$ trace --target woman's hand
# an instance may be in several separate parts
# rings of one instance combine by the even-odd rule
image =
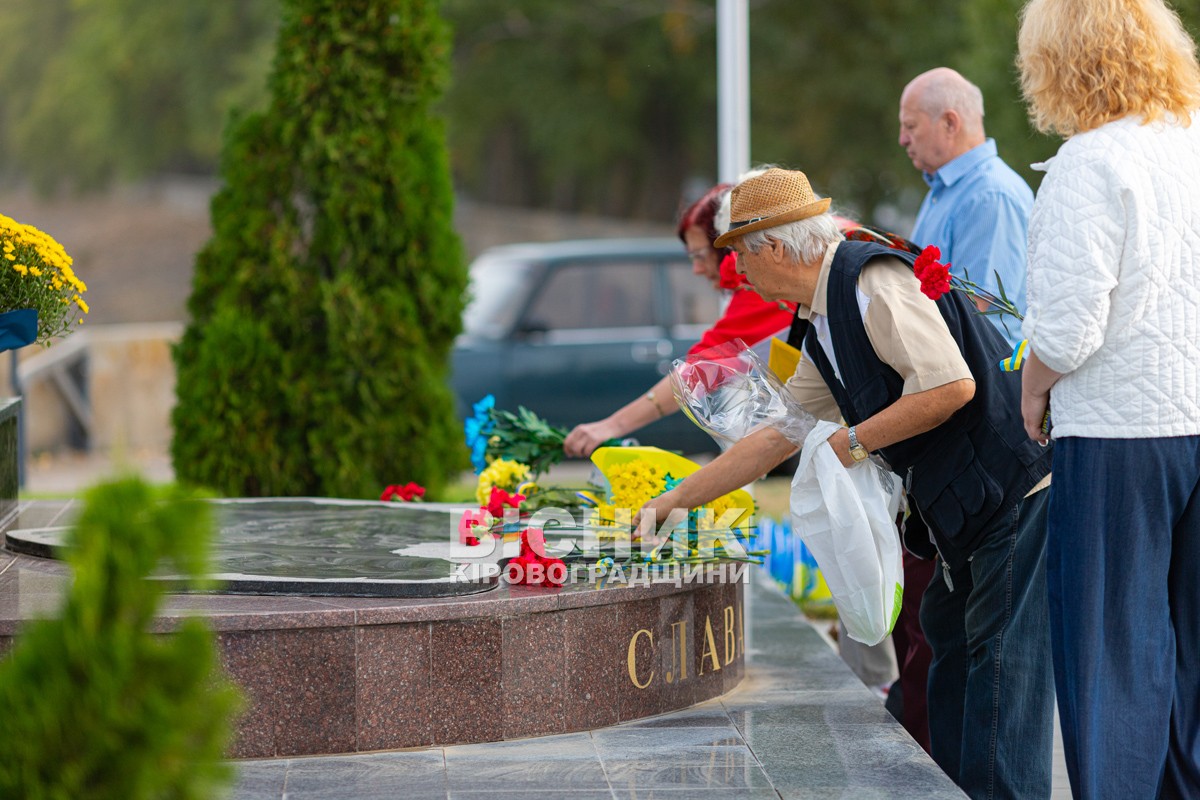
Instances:
[[[563,447],[565,454],[569,457],[585,458],[606,441],[622,436],[624,432],[609,417],[599,421],[577,425],[567,436],[564,441]]]
[[[1037,356],[1031,345],[1021,370],[1022,385],[1021,398],[1021,410],[1024,427],[1029,438],[1043,445],[1049,444],[1048,431],[1043,428],[1049,406],[1049,392],[1063,374],[1049,368]]]
[[[1048,442],[1049,438],[1043,427],[1045,417],[1048,412],[1049,402],[1049,392],[1036,393],[1025,388],[1022,392],[1021,399],[1021,410],[1025,429],[1028,437],[1045,446]]]

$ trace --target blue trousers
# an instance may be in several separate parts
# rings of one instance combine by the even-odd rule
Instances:
[[[1075,798],[1200,798],[1200,436],[1148,439],[1094,439],[1070,437],[1057,441],[1049,516],[1048,583],[1056,683],[1067,766]]]
[[[919,618],[934,657],[929,669],[928,702],[931,755],[943,770],[974,800],[1005,798],[1032,800],[1050,797],[1052,764],[1054,692],[1045,579],[1046,517],[1049,493],[1044,490],[1024,499],[1008,517],[995,525],[964,567],[949,571],[943,562],[925,593]]]

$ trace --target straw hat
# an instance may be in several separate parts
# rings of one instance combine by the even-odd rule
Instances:
[[[731,194],[730,229],[715,240],[714,247],[728,247],[733,239],[748,233],[808,218],[828,211],[831,202],[829,198],[817,199],[804,172],[772,168],[760,175],[747,179],[735,187]]]

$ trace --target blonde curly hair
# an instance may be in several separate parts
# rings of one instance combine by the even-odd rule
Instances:
[[[1189,125],[1191,112],[1200,107],[1200,67],[1196,59],[1196,46],[1176,15],[1162,0],[1032,0],[1022,9],[1017,61],[1022,89],[1032,122],[1040,130],[1068,137],[1130,115],[1141,115],[1145,124],[1169,117],[1183,126]]]

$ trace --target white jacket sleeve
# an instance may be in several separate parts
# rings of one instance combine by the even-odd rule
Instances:
[[[1110,313],[1110,294],[1118,282],[1125,240],[1127,205],[1133,201],[1130,193],[1109,165],[1076,153],[1072,160],[1064,154],[1054,160],[1039,190],[1030,216],[1027,287],[1027,314],[1021,330],[1036,355],[1053,370],[1066,374],[1079,368],[1103,343]]]

